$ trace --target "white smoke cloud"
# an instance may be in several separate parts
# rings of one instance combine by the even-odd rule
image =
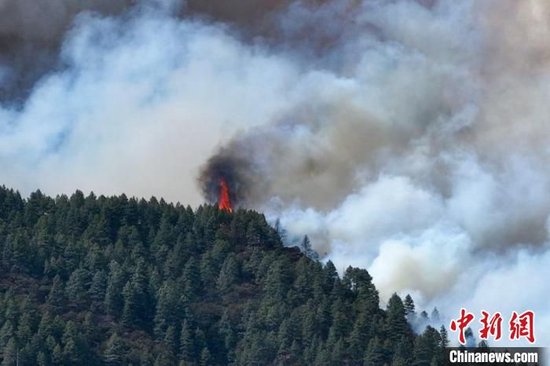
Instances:
[[[549,67],[550,5],[538,0],[436,1],[362,1],[312,3],[296,2],[278,10],[268,28],[256,34],[249,28],[243,33],[239,23],[230,25],[188,17],[178,18],[157,6],[143,7],[120,18],[81,13],[71,31],[65,35],[60,56],[65,68],[51,71],[36,84],[19,109],[7,104],[0,108],[0,163],[2,182],[28,193],[37,187],[50,194],[78,190],[146,196],[155,195],[195,205],[202,201],[195,180],[202,164],[221,146],[240,152],[257,167],[262,177],[253,196],[253,205],[280,219],[292,238],[308,234],[319,253],[333,260],[340,271],[350,264],[369,269],[384,300],[394,292],[413,294],[420,308],[438,307],[448,321],[463,306],[479,315],[481,308],[509,315],[510,311],[536,310],[539,345],[549,341],[550,312],[545,297],[550,260],[548,229],[550,220],[549,175]]]
[[[77,188],[104,193],[126,193],[140,196],[161,195],[170,200],[198,204],[201,200],[195,186],[195,179],[199,166],[218,144],[229,139],[237,131],[269,121],[286,103],[285,89],[293,83],[295,71],[292,65],[259,49],[246,47],[221,27],[190,21],[181,22],[164,14],[148,13],[132,21],[122,23],[119,19],[82,16],[63,48],[62,58],[69,66],[67,70],[45,77],[34,90],[20,111],[1,109],[0,163],[6,184],[17,186],[25,192],[39,188],[49,193],[70,192]]]
[[[536,1],[518,2],[437,2],[431,9],[415,3],[398,1],[370,7],[360,17],[375,26],[380,39],[361,48],[355,41],[353,81],[357,85],[348,100],[324,100],[332,108],[346,108],[348,117],[330,118],[333,124],[308,137],[307,144],[331,146],[329,158],[313,150],[307,157],[323,166],[319,172],[308,170],[312,178],[294,182],[290,176],[294,191],[272,189],[280,198],[272,210],[277,217],[286,199],[291,208],[282,210],[282,223],[297,237],[308,233],[320,252],[342,269],[349,264],[368,268],[384,300],[394,292],[413,294],[421,308],[443,308],[445,324],[464,306],[480,317],[480,310],[501,311],[507,320],[512,311],[535,310],[539,345],[550,339],[548,331],[549,311],[544,295],[549,289],[544,280],[548,262],[549,175],[546,168],[549,156],[546,143],[549,131],[547,103],[543,101],[548,93],[546,57],[548,46],[541,41],[549,29],[548,6]],[[343,156],[353,161],[349,171],[323,162]],[[339,178],[320,187],[315,182],[319,174]],[[336,139],[332,127],[340,133],[349,127],[351,138]],[[326,195],[317,201],[309,190]],[[355,128],[354,111],[360,116],[359,128]],[[360,111],[350,101],[354,98],[360,99]],[[515,14],[510,21],[502,21],[504,14]],[[311,120],[324,119],[326,115],[312,115]]]

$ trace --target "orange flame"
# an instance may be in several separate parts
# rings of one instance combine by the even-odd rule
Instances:
[[[228,185],[225,179],[222,177],[220,180],[219,185],[220,189],[219,196],[218,207],[220,210],[224,210],[228,212],[233,212],[233,210],[230,198]]]

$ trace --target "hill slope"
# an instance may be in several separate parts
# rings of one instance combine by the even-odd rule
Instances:
[[[427,365],[441,364],[446,335],[428,327],[422,336],[415,336],[405,318],[414,309],[410,298],[405,306],[397,294],[390,299],[387,310],[380,310],[378,294],[366,270],[350,268],[341,279],[331,261],[324,265],[301,254],[298,250],[284,247],[277,232],[267,224],[264,215],[240,209],[231,215],[211,206],[201,206],[197,210],[152,199],[148,201],[120,197],[86,196],[78,191],[70,197],[60,196],[54,199],[37,192],[25,199],[12,190],[0,188],[0,345],[2,365],[32,365],[75,364],[98,365],[270,365],[342,365]]]

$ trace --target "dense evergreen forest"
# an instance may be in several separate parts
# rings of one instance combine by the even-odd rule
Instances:
[[[231,214],[206,204],[195,210],[153,198],[148,201],[125,197],[86,196],[78,191],[71,196],[48,197],[37,191],[25,200],[15,191],[0,186],[0,348],[2,365],[358,365],[430,366],[442,364],[447,337],[444,328],[439,331],[428,326],[421,335],[414,335],[407,319],[414,315],[414,304],[409,296],[404,302],[396,294],[390,299],[385,310],[381,309],[378,293],[367,270],[349,267],[341,279],[331,261],[324,264],[303,254],[299,249],[283,246],[278,230],[268,225],[264,216],[256,212],[240,209]]]

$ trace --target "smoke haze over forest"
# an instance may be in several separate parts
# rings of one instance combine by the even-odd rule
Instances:
[[[103,194],[153,195],[198,206],[204,199],[198,179],[209,161],[238,161],[245,189],[239,204],[264,211],[273,220],[279,218],[290,242],[309,234],[313,247],[341,270],[350,265],[368,268],[384,301],[394,292],[412,294],[420,307],[438,307],[446,317],[455,317],[462,306],[478,314],[481,309],[503,312],[535,310],[538,341],[550,341],[550,309],[547,301],[550,273],[550,152],[548,143],[550,136],[550,4],[541,0],[417,0],[263,1],[89,0],[76,5],[66,0],[42,8],[30,0],[0,0],[0,155],[1,183],[28,193],[38,188],[49,194],[69,193],[77,189]]]

